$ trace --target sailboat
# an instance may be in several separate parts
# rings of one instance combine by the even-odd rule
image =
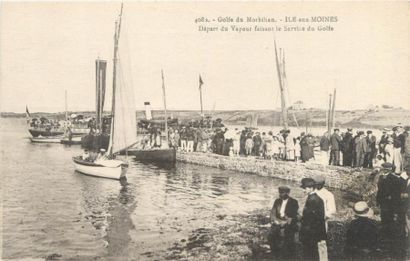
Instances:
[[[124,153],[128,153],[128,155],[134,155],[136,160],[142,161],[146,161],[162,163],[168,163],[175,164],[176,160],[176,150],[173,148],[169,148],[168,143],[169,145],[168,138],[168,121],[166,103],[166,96],[165,89],[164,76],[163,71],[161,71],[162,81],[163,97],[164,107],[164,111],[165,117],[164,115],[165,133],[165,141],[160,148],[130,148]]]
[[[113,72],[113,76],[111,130],[108,149],[108,159],[92,161],[83,160],[81,156],[73,157],[73,159],[76,171],[88,175],[99,177],[115,179],[119,179],[125,176],[128,164],[121,160],[115,159],[116,155],[135,144],[137,139],[135,107],[133,90],[126,82],[121,64],[121,58],[119,44],[119,40],[121,29],[121,23],[123,6],[121,3],[121,9],[118,21],[115,24],[114,47]]]

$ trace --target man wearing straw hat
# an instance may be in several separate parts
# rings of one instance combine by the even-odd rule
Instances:
[[[363,201],[360,201],[355,204],[353,209],[355,217],[348,226],[347,230],[346,237],[345,253],[348,260],[371,260],[375,258],[376,249],[377,243],[377,228],[374,220],[372,220],[373,214],[373,210],[368,207],[367,203]]]

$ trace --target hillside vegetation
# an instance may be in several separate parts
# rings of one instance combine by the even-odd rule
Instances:
[[[385,109],[377,111],[362,110],[348,111],[336,111],[335,118],[336,126],[345,127],[356,127],[354,128],[367,127],[380,128],[393,126],[398,123],[405,125],[410,126],[410,110],[400,109]],[[205,115],[211,115],[213,119],[221,118],[225,124],[236,125],[245,125],[249,117],[258,117],[258,126],[272,126],[281,125],[281,112],[269,110],[232,110],[226,111],[218,110],[216,111],[205,111]],[[289,111],[288,120],[290,126],[296,126],[295,118],[300,126],[326,126],[326,111],[318,109],[308,109],[306,110]],[[167,115],[178,119],[183,122],[200,119],[200,112],[192,110],[169,110]],[[39,112],[37,113],[31,113],[31,117],[39,117],[43,116],[61,120],[65,118],[64,113],[51,113]],[[25,117],[25,113],[14,113],[2,112],[1,117]],[[155,120],[165,117],[163,111],[153,109],[152,114]],[[81,112],[69,112],[69,116],[72,113],[81,114],[88,116],[93,116],[93,112],[87,111]],[[145,117],[144,111],[137,111],[137,119],[141,119]]]

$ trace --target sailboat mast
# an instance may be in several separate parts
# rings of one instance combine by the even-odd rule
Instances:
[[[167,114],[166,97],[166,93],[165,88],[164,77],[163,70],[161,70],[162,81],[163,97],[164,109],[165,125],[165,129],[166,143],[168,146],[168,129],[167,118]]]
[[[282,118],[284,129],[288,129],[287,116],[287,110],[285,98],[284,88],[283,83],[283,79],[281,71],[281,65],[279,61],[278,53],[277,51],[276,40],[274,40],[275,52],[276,65],[279,83],[281,94],[281,102],[282,114]]]
[[[65,119],[67,122],[68,118],[67,103],[67,90],[65,90]]]
[[[332,128],[331,121],[331,117],[332,111],[331,113],[332,101],[332,94],[329,94],[329,104],[327,116],[327,124],[328,132],[328,136],[330,136],[331,132],[331,126]]]
[[[199,87],[200,97],[200,101],[201,117],[203,121],[204,119],[203,107],[202,94],[202,86],[203,82],[200,74],[199,77]]]
[[[117,63],[118,57],[117,59],[118,51],[118,45],[120,33],[121,25],[122,12],[123,8],[123,4],[121,4],[121,8],[119,17],[119,21],[115,23],[114,47],[113,70],[113,81],[112,102],[112,108],[111,115],[112,113],[111,126],[111,133],[110,135],[111,145],[109,153],[111,156],[113,149],[114,134],[115,114],[115,103],[116,85]]]
[[[336,87],[334,90],[333,98],[332,109],[331,116],[331,120],[332,124],[331,125],[333,129],[335,126],[335,108],[336,92]]]

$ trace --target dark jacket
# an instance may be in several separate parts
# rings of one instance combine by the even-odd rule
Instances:
[[[332,152],[333,151],[339,151],[340,149],[340,144],[342,140],[341,139],[340,135],[339,135],[335,133],[333,134],[332,135],[330,139],[331,147]]]
[[[372,253],[374,253],[377,245],[377,229],[375,221],[365,217],[359,217],[353,220],[352,220],[348,227],[346,235],[346,239],[345,254],[354,260],[362,260],[367,258],[371,259]]]
[[[378,183],[378,189],[376,197],[376,202],[380,207],[382,209],[388,209],[396,212],[400,210],[401,202],[401,193],[403,189],[403,182],[400,176],[396,175],[391,172],[387,175],[380,176]]]
[[[299,207],[298,202],[296,199],[289,197],[285,209],[284,214],[285,212],[285,218],[292,218],[292,222],[291,225],[296,225],[298,212]],[[274,201],[274,203],[270,213],[271,219],[271,221],[277,220],[277,219],[281,220],[280,214],[280,210],[282,205],[283,199],[279,198]]]
[[[326,239],[325,215],[324,212],[324,203],[322,199],[315,193],[309,194],[307,199],[303,210],[300,234],[300,240],[303,244],[303,242],[318,242]]]
[[[366,137],[366,140],[368,148],[367,147],[367,152],[371,152],[374,153],[377,151],[376,146],[376,137],[374,137],[373,135],[370,137]]]
[[[342,149],[344,153],[352,153],[353,149],[352,142],[353,138],[352,134],[348,132],[348,134],[347,132],[343,138],[342,143]]]
[[[320,150],[323,151],[329,151],[330,145],[330,141],[328,137],[326,136],[322,136],[321,140],[320,141]]]

